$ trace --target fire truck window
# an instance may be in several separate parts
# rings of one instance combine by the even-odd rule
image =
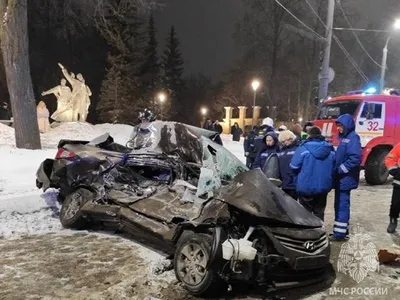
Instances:
[[[322,105],[318,115],[317,119],[335,119],[341,115],[343,114],[347,114],[354,115],[359,105],[359,101],[342,101],[340,102],[331,103],[323,105]]]
[[[366,102],[363,107],[363,112],[362,110],[361,118],[374,119],[380,119],[382,116],[382,104],[375,104],[373,105],[373,109],[368,115],[368,105]]]

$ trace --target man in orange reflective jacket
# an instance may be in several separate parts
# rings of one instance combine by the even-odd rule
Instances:
[[[390,210],[390,222],[386,232],[390,233],[394,233],[397,227],[397,219],[399,218],[400,210],[400,164],[399,166],[400,158],[400,142],[392,149],[385,159],[385,164],[389,171],[389,174],[394,177],[393,184],[393,189]]]

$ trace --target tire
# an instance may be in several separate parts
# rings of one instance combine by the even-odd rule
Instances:
[[[191,232],[187,234],[182,234],[175,251],[174,260],[174,269],[176,277],[183,285],[188,292],[194,296],[209,297],[219,295],[227,285],[222,280],[214,269],[207,269],[205,268],[210,256],[212,246],[212,238],[210,235]],[[188,268],[194,268],[189,272],[193,272],[191,277],[187,269]],[[196,253],[198,255],[191,256]]]
[[[379,149],[374,149],[368,158],[365,167],[365,178],[367,183],[371,185],[379,185],[384,184],[387,180],[389,173],[383,161],[390,151],[390,149],[386,148],[377,148]]]
[[[62,205],[60,212],[60,222],[64,228],[81,230],[85,228],[87,223],[84,215],[80,210],[83,204],[90,199],[92,193],[88,190],[80,188],[68,195],[65,199]]]

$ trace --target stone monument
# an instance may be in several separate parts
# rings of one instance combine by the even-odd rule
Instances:
[[[90,97],[92,94],[90,88],[86,85],[82,74],[77,74],[76,78],[69,74],[65,67],[59,63],[59,65],[65,77],[68,81],[72,87],[72,121],[76,121],[85,122],[87,117],[88,111],[90,104]]]
[[[43,92],[42,96],[53,94],[57,97],[57,109],[50,118],[58,122],[77,122],[75,121],[86,122],[90,104],[90,97],[92,94],[90,88],[86,85],[82,74],[77,74],[77,77],[73,72],[69,73],[63,65],[59,63],[59,65],[65,78],[61,80],[61,84],[49,90]],[[66,79],[71,84],[72,89],[66,85]]]

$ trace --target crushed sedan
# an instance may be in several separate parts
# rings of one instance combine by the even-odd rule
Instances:
[[[298,284],[313,280],[319,280],[329,265],[330,251],[329,241],[321,220],[310,213],[273,183],[259,170],[250,170],[225,148],[214,142],[215,133],[181,123],[156,121],[136,128],[130,141],[125,146],[115,143],[112,137],[106,134],[92,141],[60,140],[55,159],[46,159],[38,169],[36,184],[45,191],[50,188],[58,189],[61,204],[60,221],[65,228],[79,229],[100,228],[114,229],[125,232],[146,245],[161,250],[173,258],[174,270],[177,278],[190,293],[197,296],[205,296],[229,290],[236,281],[262,285],[272,285],[276,282],[293,282]]]

